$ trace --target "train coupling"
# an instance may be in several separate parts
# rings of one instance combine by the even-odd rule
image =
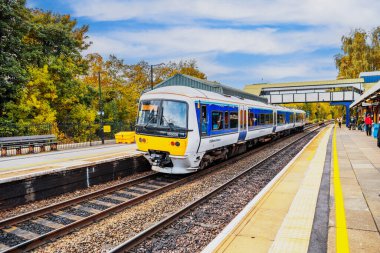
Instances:
[[[149,157],[152,163],[152,165],[163,167],[172,166],[172,162],[169,156],[169,153],[167,152],[151,150],[149,150]]]

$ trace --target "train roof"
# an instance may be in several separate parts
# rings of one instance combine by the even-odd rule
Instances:
[[[183,96],[195,100],[207,99],[220,101],[222,103],[242,104],[269,108],[273,108],[273,106],[268,104],[243,98],[226,95],[198,89],[184,86],[165,86],[167,87],[156,88],[143,94],[143,98],[146,95],[158,95],[160,94],[166,96],[174,95]]]
[[[260,102],[267,104],[268,102],[267,98],[262,97],[249,93],[243,91],[232,87],[215,82],[198,78],[192,76],[181,74],[176,74],[168,79],[156,85],[153,89],[171,86],[184,86],[206,91],[217,93],[219,94],[233,96]]]
[[[150,99],[152,99],[152,95],[156,95],[160,97],[177,96],[181,96],[195,101],[204,99],[213,100],[219,101],[221,103],[242,104],[250,106],[254,106],[263,108],[274,109],[285,111],[291,111],[299,113],[305,113],[304,111],[297,109],[284,107],[282,106],[267,104],[261,102],[255,101],[248,99],[226,95],[194,88],[178,85],[180,86],[167,86],[159,88],[156,88],[147,92],[143,94],[142,99],[146,96]]]

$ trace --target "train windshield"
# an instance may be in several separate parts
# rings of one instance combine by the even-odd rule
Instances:
[[[137,124],[141,126],[152,128],[164,128],[170,130],[178,130],[187,128],[187,104],[184,102],[168,100],[145,100],[140,102],[139,112]]]

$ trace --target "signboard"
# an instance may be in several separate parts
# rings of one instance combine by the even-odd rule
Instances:
[[[111,132],[111,126],[109,125],[104,125],[103,127],[103,131],[104,133],[108,133]]]

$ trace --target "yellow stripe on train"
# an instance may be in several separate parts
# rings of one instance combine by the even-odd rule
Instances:
[[[153,150],[169,152],[170,155],[181,156],[185,155],[188,140],[187,139],[175,138],[171,138],[156,136],[152,136],[146,135],[136,134],[136,138],[135,138],[138,150],[143,151]]]

